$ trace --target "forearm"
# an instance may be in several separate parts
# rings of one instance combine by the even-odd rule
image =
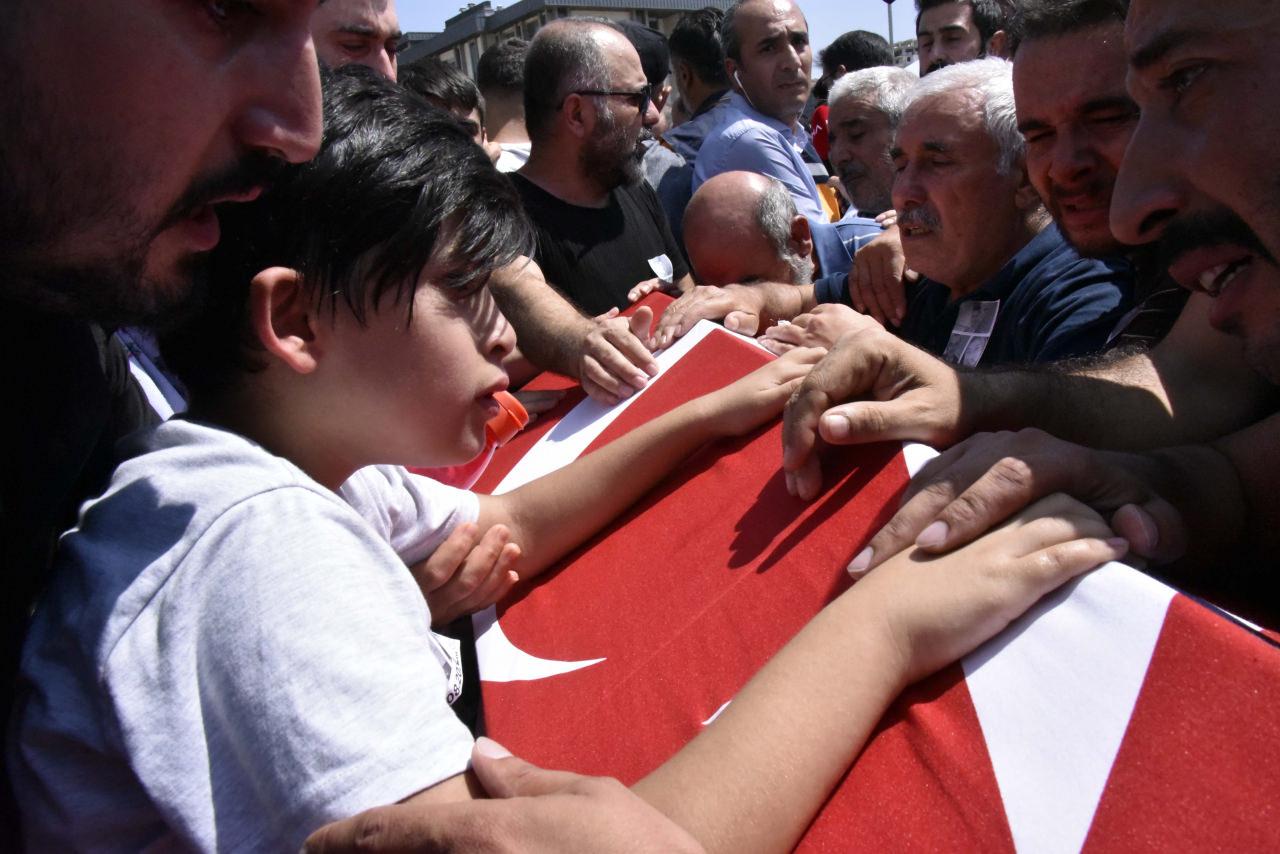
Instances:
[[[1210,327],[1208,316],[1212,302],[1202,294],[1193,294],[1166,338],[1148,352],[1109,354],[1096,358],[1026,370],[968,373],[961,378],[976,430],[1036,427],[1070,440],[1097,447],[1141,449],[1206,442],[1252,424],[1275,409],[1276,391],[1246,365],[1239,341]]]
[[[1158,375],[1147,353],[1115,354],[1089,361],[1027,369],[959,371],[959,379],[962,404],[960,436],[979,432],[1037,428],[1067,440],[1096,447],[1123,449],[1141,449],[1176,444],[1185,440],[1167,405]]]
[[[481,527],[501,521],[512,528],[512,540],[521,546],[523,555],[519,570],[524,579],[539,573],[613,520],[654,486],[692,452],[718,436],[706,412],[705,398],[699,398],[655,419],[562,468],[505,495],[481,498]]]
[[[817,303],[814,285],[796,285],[778,282],[759,282],[730,287],[752,288],[762,295],[760,310],[760,320],[758,332],[763,332],[767,327],[775,324],[779,321],[788,321],[799,315],[813,310]]]
[[[517,274],[494,276],[491,282],[491,289],[497,304],[516,332],[519,350],[529,362],[541,369],[578,377],[581,343],[590,331],[590,321],[582,315],[544,280],[534,264]]]
[[[742,689],[722,715],[677,754],[632,788],[692,834],[711,852],[790,851],[859,752],[891,702],[905,685],[899,650],[885,642],[881,619],[854,587],[817,616]]]

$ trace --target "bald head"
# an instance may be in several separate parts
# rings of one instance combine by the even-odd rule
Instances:
[[[529,45],[525,66],[524,98],[527,130],[532,140],[548,139],[565,98],[573,93],[586,90],[607,90],[610,85],[610,66],[620,58],[633,60],[639,79],[644,79],[638,56],[630,43],[619,31],[608,24],[569,18],[554,21],[541,28]]]
[[[700,186],[687,205],[684,222],[684,238],[690,261],[701,284],[722,285],[739,282],[770,281],[807,285],[812,277],[812,246],[808,223],[798,212],[788,190],[775,179],[751,172],[728,172],[717,175]]]

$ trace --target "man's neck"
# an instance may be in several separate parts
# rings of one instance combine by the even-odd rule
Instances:
[[[545,143],[533,145],[528,161],[517,173],[563,202],[581,207],[602,208],[608,204],[609,190],[603,189],[595,182],[582,173],[578,160],[578,149],[563,145],[559,140],[550,140]]]
[[[727,90],[727,87],[709,86],[697,80],[690,84],[688,95],[691,102],[690,107],[696,114],[704,112],[712,107]]]
[[[971,270],[958,283],[946,285],[951,293],[951,301],[960,299],[980,289],[994,278],[1039,232],[1029,221],[1023,227],[1009,233],[1005,242],[1002,253],[992,255],[992,260]]]
[[[486,103],[488,123],[490,129],[489,138],[491,142],[502,144],[511,144],[530,143],[525,126],[523,109],[522,105],[509,105],[498,99]]]
[[[784,125],[793,133],[798,132],[800,112],[798,112],[793,115],[782,117],[767,114],[758,108],[752,98],[743,89],[737,89],[736,91],[756,113]]]

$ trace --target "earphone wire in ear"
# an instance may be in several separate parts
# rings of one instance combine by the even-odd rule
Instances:
[[[733,77],[738,86],[743,97],[747,100],[749,105],[754,109],[755,108],[754,103],[745,90],[740,78],[739,73],[735,68],[733,73]]]

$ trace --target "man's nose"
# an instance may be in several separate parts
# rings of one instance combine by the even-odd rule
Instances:
[[[1118,172],[1111,207],[1111,230],[1118,240],[1129,245],[1140,245],[1158,239],[1166,223],[1185,207],[1185,197],[1180,158],[1168,156],[1168,151],[1187,150],[1169,136],[1171,129],[1158,127],[1145,112],[1138,122]]]
[[[319,151],[322,129],[321,94],[318,65],[309,33],[304,33],[293,41],[278,40],[257,55],[241,77],[243,94],[240,110],[233,120],[233,131],[242,145],[294,163],[309,161]]]

